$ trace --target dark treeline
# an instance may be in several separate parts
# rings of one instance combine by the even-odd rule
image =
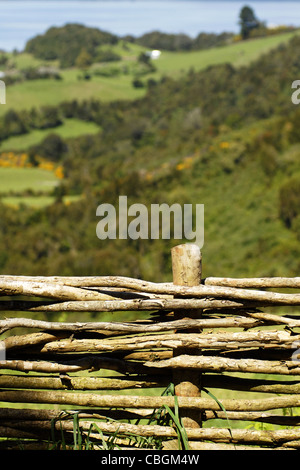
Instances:
[[[132,36],[126,36],[124,39],[130,42],[133,42],[151,49],[160,49],[172,51],[186,51],[206,49],[212,47],[223,46],[231,42],[235,34],[228,32],[224,32],[220,34],[208,33],[199,33],[195,39],[185,34],[170,34],[159,31],[153,31],[136,38]]]
[[[240,37],[233,33],[224,31],[220,34],[201,32],[194,38],[184,34],[171,34],[159,31],[153,31],[146,33],[139,37],[129,36],[122,37],[97,29],[78,24],[67,24],[61,27],[52,27],[43,34],[30,39],[26,44],[25,51],[42,60],[58,60],[61,68],[76,66],[80,68],[86,67],[95,62],[115,61],[122,58],[112,50],[112,46],[123,40],[141,45],[149,49],[159,49],[171,51],[189,51],[205,49],[227,45]],[[294,29],[290,27],[281,27],[277,29],[269,29],[260,21],[256,19],[255,14],[251,8],[245,6],[240,13],[241,38],[246,39],[264,36]]]
[[[119,40],[124,40],[144,46],[150,49],[161,49],[173,51],[182,51],[206,49],[212,47],[223,46],[229,43],[232,39],[234,35],[230,33],[215,34],[211,33],[200,33],[195,39],[183,34],[169,34],[156,31],[145,34],[140,37],[136,38],[129,36],[122,38],[95,28],[88,27],[78,24],[68,24],[62,27],[51,27],[45,34],[37,36],[28,41],[25,47],[25,51],[32,54],[39,59],[48,60],[59,60],[60,66],[64,68],[74,66],[88,65],[94,62],[110,61],[120,59],[116,53],[107,49],[103,50],[103,46],[111,46],[117,44]]]
[[[62,27],[52,27],[47,30],[45,34],[37,36],[28,41],[25,47],[25,51],[34,55],[34,56],[44,60],[54,60],[58,59],[61,67],[67,67],[74,66],[81,53],[88,55],[90,61],[98,61],[98,47],[104,45],[118,43],[118,37],[110,33],[102,31],[96,28],[92,28],[77,24],[68,24]]]

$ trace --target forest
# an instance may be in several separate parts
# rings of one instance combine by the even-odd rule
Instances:
[[[149,206],[154,203],[205,204],[204,275],[257,276],[298,275],[300,267],[300,174],[299,151],[300,109],[291,102],[291,83],[300,76],[300,38],[296,36],[246,66],[236,67],[229,63],[210,66],[200,71],[191,70],[179,77],[164,76],[148,81],[147,89],[141,98],[106,102],[97,98],[63,101],[57,105],[29,109],[7,110],[1,117],[1,142],[14,135],[24,135],[33,129],[51,129],[45,140],[28,148],[28,159],[34,168],[42,158],[62,168],[62,176],[58,185],[53,189],[54,203],[45,207],[33,208],[22,203],[17,209],[0,202],[1,223],[0,228],[0,271],[4,274],[59,275],[124,275],[158,281],[169,280],[171,274],[170,249],[181,240],[99,240],[96,235],[96,208],[103,202],[117,205],[119,195],[127,195],[129,204],[139,202]],[[27,49],[30,53],[61,61],[61,67],[76,63],[77,54],[68,54],[68,64],[55,48],[59,41],[59,33],[54,29],[48,32],[53,49],[42,47],[40,39],[28,42]],[[56,131],[65,120],[74,118],[99,126],[99,132],[68,139],[60,136]],[[113,44],[116,40],[112,35],[91,33],[91,44]],[[77,196],[73,203],[65,204],[64,196]],[[87,40],[86,50],[92,61],[97,59],[90,51]]]

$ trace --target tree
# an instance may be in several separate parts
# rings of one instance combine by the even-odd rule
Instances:
[[[76,59],[75,64],[77,67],[83,70],[84,70],[90,66],[92,64],[93,60],[92,56],[91,56],[85,48],[82,48],[79,54]]]
[[[259,27],[260,23],[258,19],[256,17],[254,12],[252,8],[248,6],[244,6],[241,10],[239,15],[240,21],[239,21],[241,28],[241,34],[243,39],[247,39],[249,37],[251,30],[255,29],[255,28]]]
[[[70,67],[75,65],[75,61],[83,47],[88,52],[95,62],[98,46],[118,43],[118,37],[109,33],[100,30],[96,28],[92,28],[77,24],[67,24],[62,27],[51,27],[45,34],[37,36],[27,42],[25,50],[38,58],[45,60],[53,60],[57,59],[60,63],[60,67]]]
[[[52,133],[47,135],[43,141],[39,144],[31,147],[28,152],[30,160],[34,165],[36,162],[36,154],[44,158],[49,161],[55,162],[59,162],[62,158],[67,150],[67,145],[60,136],[54,133]]]

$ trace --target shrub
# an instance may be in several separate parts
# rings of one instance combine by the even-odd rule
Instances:
[[[34,155],[39,155],[43,157],[48,160],[55,162],[60,161],[63,155],[67,151],[67,147],[65,143],[58,134],[52,133],[47,136],[39,145],[33,146],[29,151],[30,158],[34,158]]]
[[[300,176],[291,178],[284,183],[281,187],[279,193],[279,211],[280,217],[288,228],[290,228],[294,219],[300,214]]]

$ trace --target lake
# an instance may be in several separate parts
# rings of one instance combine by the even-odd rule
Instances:
[[[19,0],[0,0],[0,49],[10,51],[14,49],[22,50],[28,39],[44,32],[51,26],[59,26],[71,22],[78,23],[99,28],[121,36],[129,34],[136,36],[155,30],[170,33],[184,33],[194,37],[201,32],[209,32],[220,33],[224,31],[239,32],[238,18],[241,8],[246,4],[252,7],[258,18],[270,25],[282,24],[300,26],[300,5],[298,1],[282,1],[238,0],[224,1],[212,0],[208,1],[194,0],[88,0],[75,1],[71,0],[37,0],[33,1]]]

